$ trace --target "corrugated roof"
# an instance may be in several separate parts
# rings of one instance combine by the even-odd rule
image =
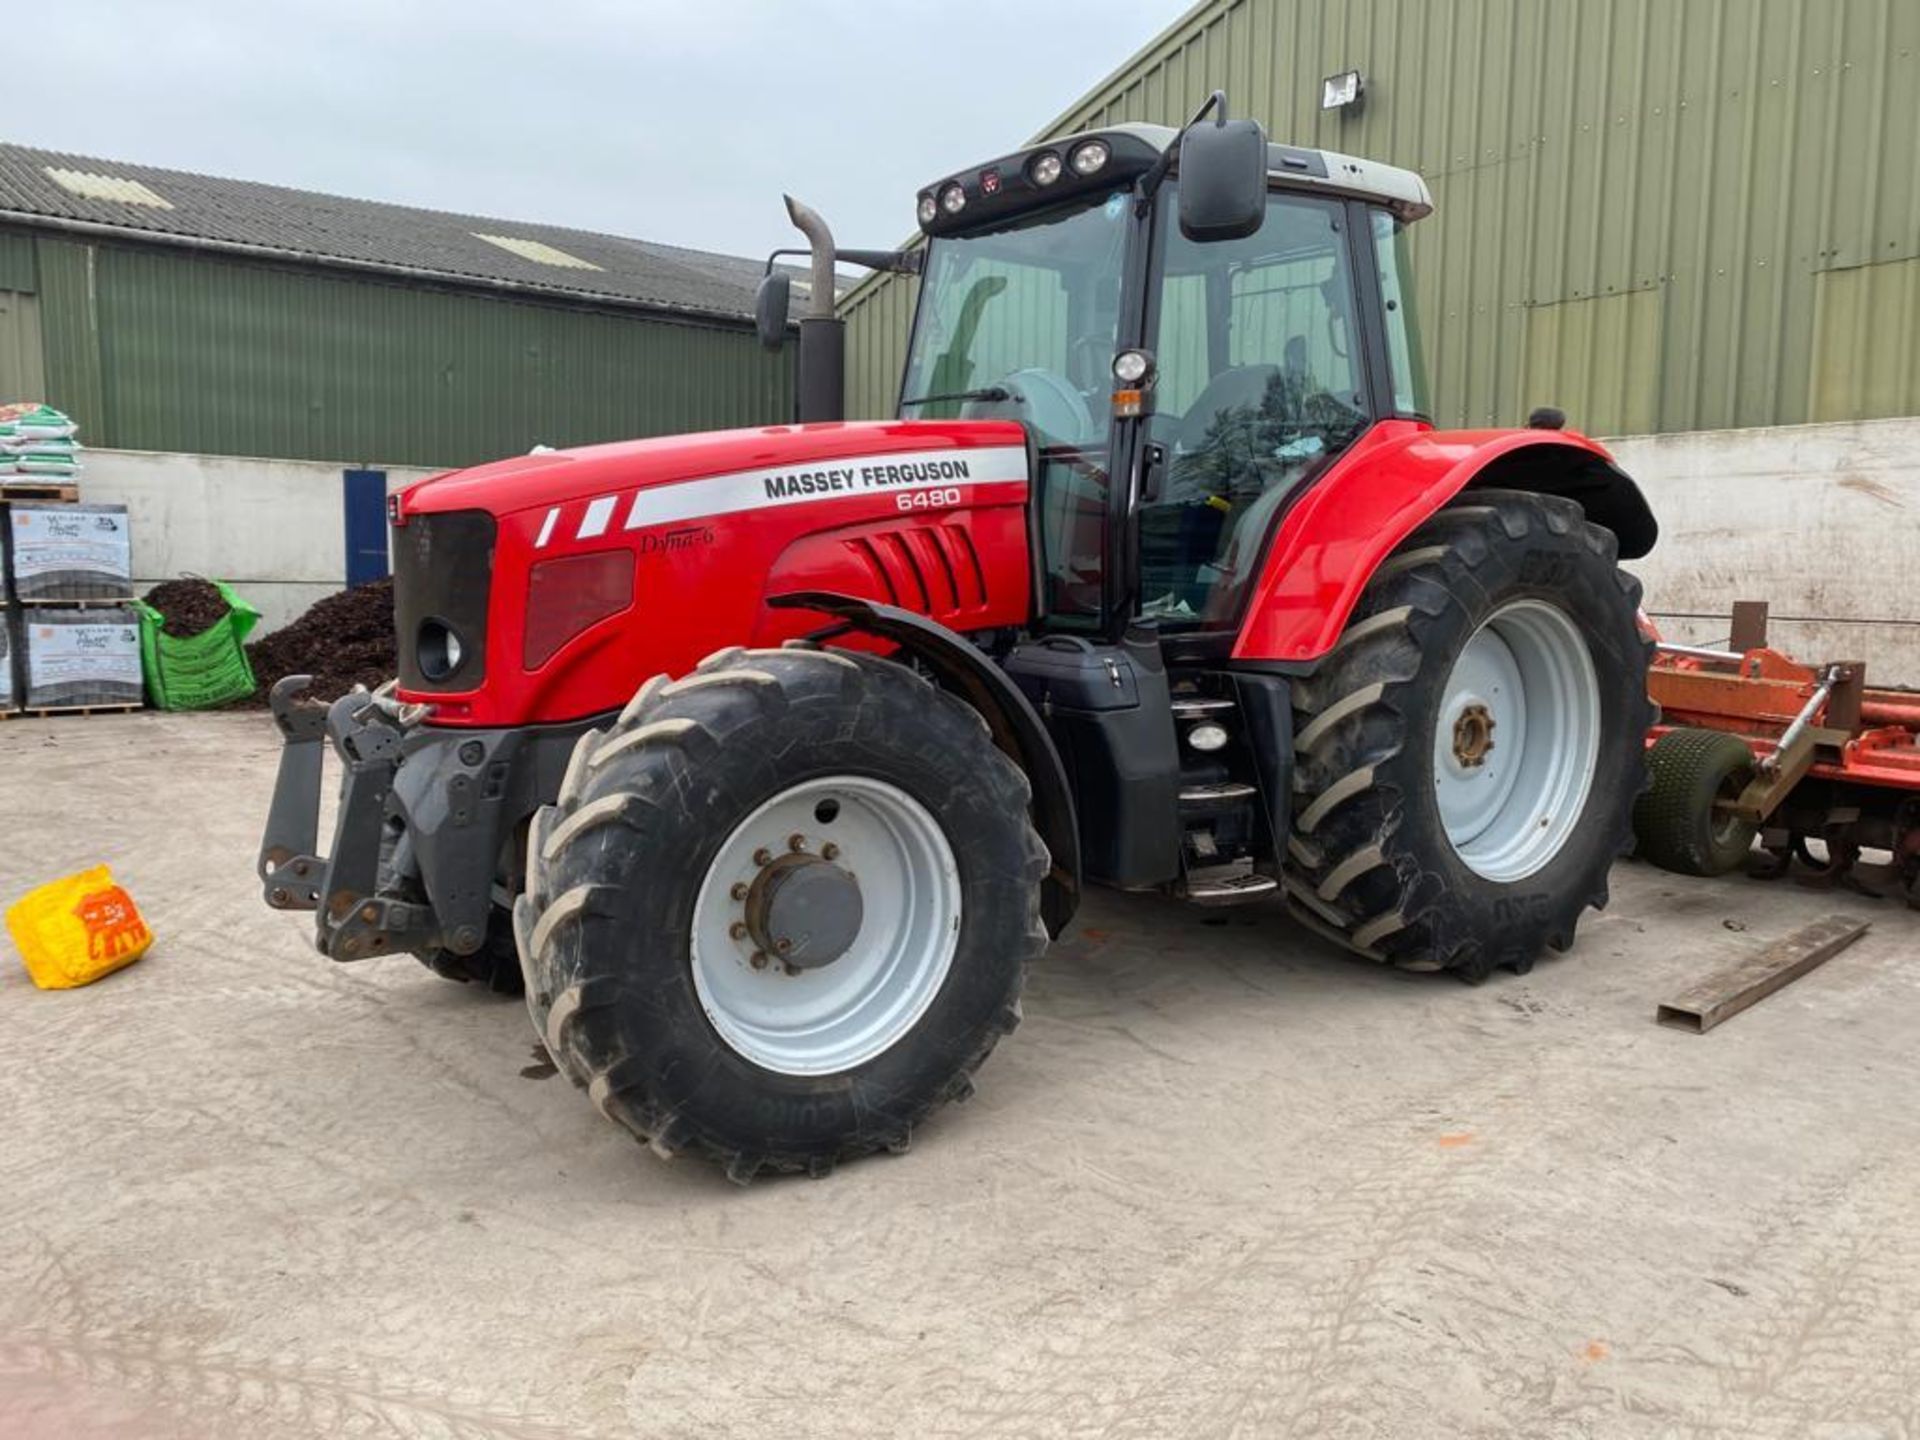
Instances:
[[[592,232],[362,200],[0,143],[0,216],[46,217],[125,229],[132,236],[158,241],[197,239],[356,265],[428,272],[454,282],[500,285],[623,304],[738,318],[751,315],[762,262]],[[574,267],[527,257],[545,251],[575,258]],[[525,242],[519,252],[502,241]]]

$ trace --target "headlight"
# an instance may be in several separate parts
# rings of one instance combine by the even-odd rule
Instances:
[[[1071,153],[1070,161],[1074,170],[1081,176],[1091,176],[1103,168],[1110,158],[1110,149],[1106,142],[1099,140],[1089,140],[1076,147]]]
[[[921,196],[918,201],[917,210],[918,223],[923,227],[931,224],[938,214],[935,198],[929,193]]]
[[[1216,722],[1205,721],[1193,726],[1187,733],[1188,743],[1196,750],[1204,752],[1217,751],[1226,745],[1229,737],[1225,728]]]
[[[1042,187],[1049,186],[1058,180],[1062,172],[1061,158],[1056,152],[1048,151],[1040,154],[1033,159],[1029,167],[1029,175],[1034,184]]]
[[[1140,350],[1124,350],[1115,356],[1112,366],[1112,372],[1116,381],[1128,386],[1137,386],[1147,379],[1152,369],[1152,358],[1147,352]]]
[[[438,682],[447,679],[457,671],[465,657],[464,648],[456,632],[442,620],[430,618],[421,623],[417,638],[417,662],[421,673],[430,681]]]
[[[939,197],[939,203],[942,210],[949,215],[957,215],[966,205],[966,195],[961,186],[956,182],[950,183],[941,190]]]

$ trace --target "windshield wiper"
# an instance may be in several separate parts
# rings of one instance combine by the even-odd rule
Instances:
[[[1015,398],[1013,392],[1005,387],[996,385],[970,390],[940,394],[932,394],[901,400],[902,407],[944,402],[968,402],[972,401],[1001,402]]]

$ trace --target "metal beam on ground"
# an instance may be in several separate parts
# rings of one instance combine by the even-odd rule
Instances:
[[[1869,922],[1830,914],[1767,946],[1735,964],[1713,974],[1672,1001],[1657,1006],[1656,1022],[1701,1034],[1770,995],[1821,964],[1857,940],[1869,929]]]

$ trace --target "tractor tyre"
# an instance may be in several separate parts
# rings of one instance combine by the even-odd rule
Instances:
[[[523,993],[524,983],[513,934],[511,912],[496,905],[490,913],[486,936],[479,950],[465,956],[442,948],[415,955],[421,963],[436,974],[451,981],[478,984],[490,993],[503,996],[518,996]]]
[[[881,1149],[901,1150],[934,1107],[972,1094],[972,1075],[1018,1019],[1026,968],[1047,945],[1039,904],[1049,855],[1030,822],[1028,779],[995,745],[978,713],[904,666],[865,655],[797,646],[718,652],[681,680],[651,679],[610,728],[581,738],[555,804],[537,814],[529,838],[528,888],[514,919],[535,1025],[559,1067],[587,1090],[598,1109],[663,1155],[702,1153],[742,1184],[761,1171],[827,1173],[840,1161]]]
[[[1725,804],[1737,799],[1755,775],[1755,758],[1749,746],[1735,735],[1701,728],[1677,728],[1660,737],[1648,754],[1653,784],[1635,805],[1634,824],[1641,857],[1673,873],[1698,876],[1722,876],[1740,867],[1752,849],[1758,826],[1731,813]]]
[[[1302,920],[1369,958],[1416,970],[1449,970],[1476,982],[1503,965],[1523,974],[1546,948],[1568,949],[1584,909],[1606,905],[1610,863],[1630,845],[1633,803],[1645,784],[1644,735],[1654,716],[1645,681],[1652,648],[1635,623],[1641,586],[1617,567],[1617,539],[1564,498],[1492,489],[1468,492],[1410,535],[1375,572],[1335,648],[1295,691],[1295,797],[1283,881],[1290,906]]]

